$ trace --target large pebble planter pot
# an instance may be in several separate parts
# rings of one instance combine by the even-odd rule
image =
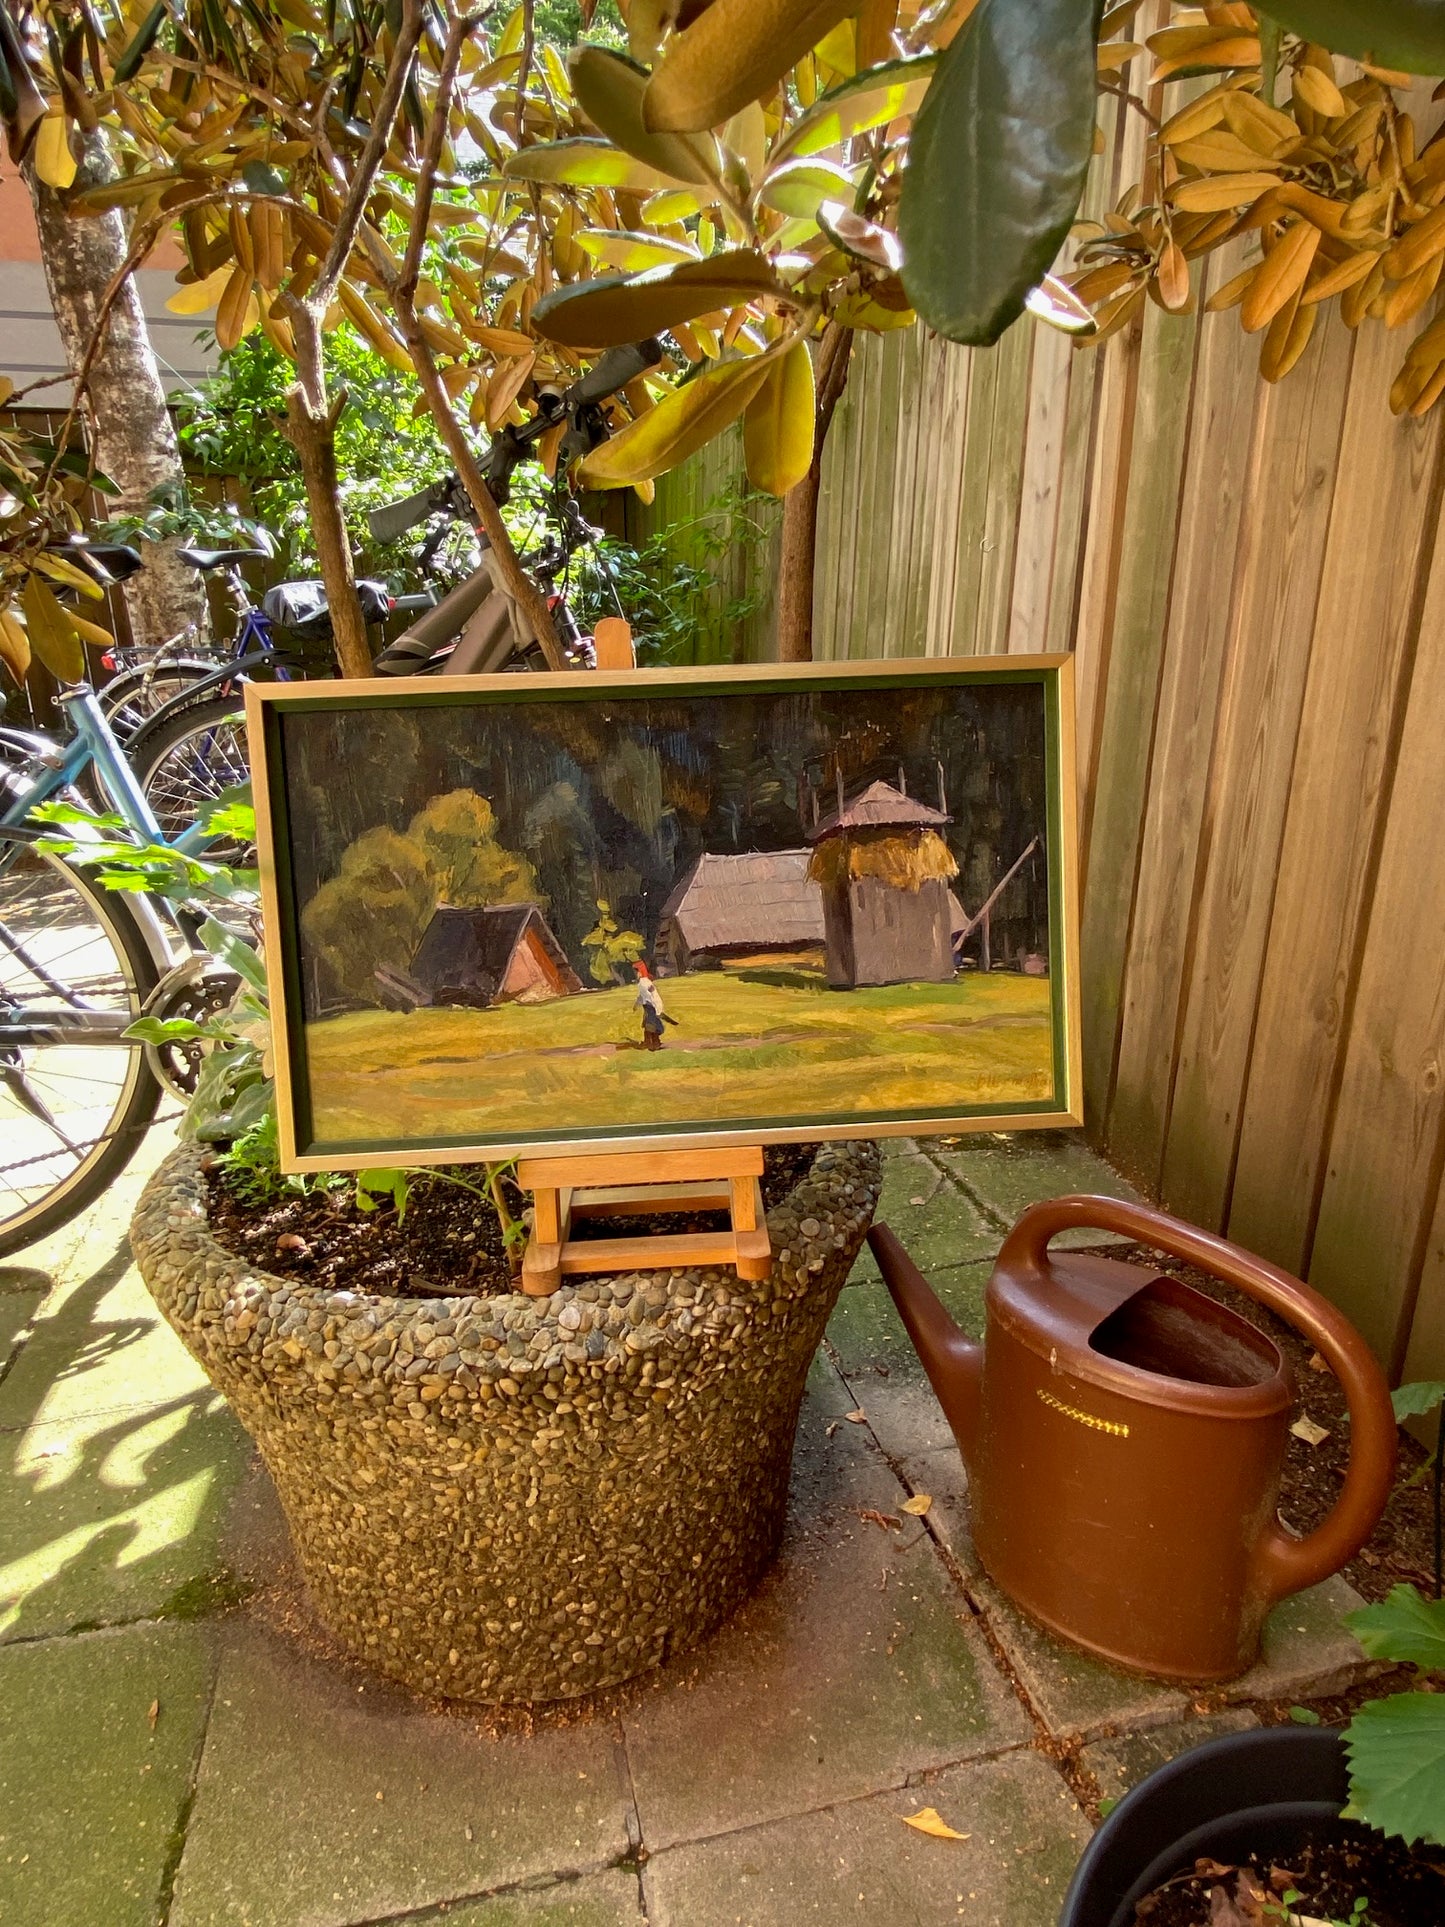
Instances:
[[[744,1284],[732,1270],[653,1271],[568,1284],[550,1297],[385,1298],[311,1286],[258,1271],[210,1235],[202,1154],[185,1146],[162,1164],[143,1194],[131,1231],[139,1268],[160,1309],[257,1443],[278,1490],[311,1599],[333,1634],[376,1669],[422,1692],[492,1702],[559,1699],[614,1685],[695,1644],[739,1605],[774,1554],[783,1524],[794,1434],[808,1365],[871,1220],[881,1179],[876,1145],[828,1145],[768,1220],[775,1260],[770,1280]]]

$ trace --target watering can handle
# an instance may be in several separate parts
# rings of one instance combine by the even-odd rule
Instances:
[[[1351,1426],[1349,1463],[1337,1504],[1322,1524],[1302,1540],[1289,1535],[1276,1520],[1267,1527],[1256,1553],[1257,1572],[1266,1596],[1271,1602],[1320,1582],[1348,1562],[1371,1535],[1390,1492],[1396,1460],[1397,1430],[1386,1380],[1360,1334],[1336,1307],[1292,1275],[1224,1239],[1148,1207],[1102,1196],[1069,1196],[1034,1205],[1021,1215],[1003,1244],[1000,1266],[1044,1272],[1050,1240],[1065,1230],[1080,1228],[1115,1232],[1163,1251],[1237,1287],[1303,1332],[1328,1362],[1346,1393]]]

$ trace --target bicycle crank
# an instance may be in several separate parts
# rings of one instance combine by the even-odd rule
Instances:
[[[241,978],[208,956],[192,955],[165,972],[146,1001],[142,1015],[166,1021],[186,1019],[199,1024],[229,1008],[241,987]],[[194,1096],[203,1060],[212,1045],[208,1038],[188,1038],[144,1046],[147,1063],[165,1091],[185,1104]]]

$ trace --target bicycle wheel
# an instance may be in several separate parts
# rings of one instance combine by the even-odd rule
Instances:
[[[217,661],[198,657],[182,657],[149,668],[140,666],[120,671],[97,692],[97,698],[119,742],[128,743],[159,709],[217,669]]]
[[[250,777],[243,713],[236,696],[217,696],[189,706],[162,723],[144,728],[130,746],[131,762],[168,841],[173,841],[226,792],[246,783]],[[254,863],[254,846],[221,840],[205,851],[208,860],[244,867]]]
[[[128,1163],[155,1114],[161,1092],[139,1044],[125,1041],[120,1032],[138,1016],[157,979],[156,965],[132,907],[56,857],[42,854],[23,831],[0,830],[0,1256],[30,1244],[70,1220],[106,1188]]]

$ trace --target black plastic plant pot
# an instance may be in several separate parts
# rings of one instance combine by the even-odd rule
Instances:
[[[1100,1827],[1079,1863],[1064,1902],[1058,1927],[1133,1927],[1135,1903],[1202,1857],[1233,1865],[1256,1853],[1286,1866],[1309,1840],[1329,1831],[1348,1798],[1347,1760],[1339,1733],[1332,1729],[1287,1726],[1246,1731],[1205,1743],[1159,1769],[1126,1796]]]

